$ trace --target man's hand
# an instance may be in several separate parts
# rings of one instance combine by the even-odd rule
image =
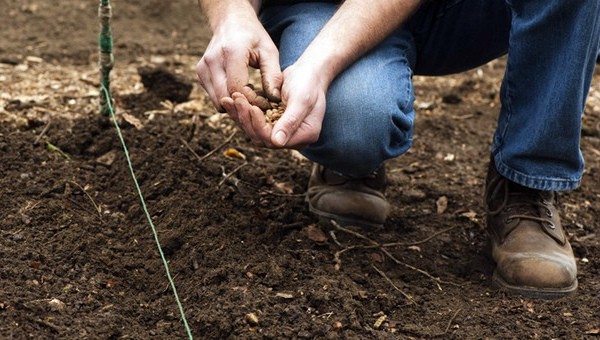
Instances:
[[[274,126],[267,124],[263,112],[256,105],[252,105],[253,99],[256,95],[252,89],[246,86],[239,92],[233,93],[232,98],[226,98],[221,102],[228,112],[233,112],[232,116],[239,124],[253,142],[257,145],[275,148],[284,147],[288,148],[301,149],[318,140],[325,111],[325,96],[328,84],[319,74],[310,63],[296,63],[285,70],[283,76],[282,101],[287,106],[283,115]]]
[[[272,40],[259,21],[256,14],[256,9],[246,0],[226,0],[224,1],[201,1],[213,30],[213,36],[203,56],[196,66],[196,71],[201,85],[205,89],[216,108],[222,113],[225,109],[231,114],[233,119],[238,120],[233,104],[233,93],[242,91],[244,85],[248,84],[248,66],[260,69],[263,82],[263,87],[268,95],[274,98],[279,98],[282,76],[279,64],[279,56],[278,51]]]
[[[286,107],[285,112],[275,125],[271,137],[271,142],[276,147],[284,147],[300,149],[317,141],[319,137],[326,107],[326,93],[330,82],[314,69],[311,63],[306,63],[297,63],[287,68],[284,72],[284,81],[282,89],[282,97]]]

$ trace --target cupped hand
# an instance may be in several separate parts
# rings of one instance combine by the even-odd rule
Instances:
[[[287,68],[283,73],[282,100],[286,105],[286,111],[273,127],[271,132],[270,141],[274,147],[281,147],[301,149],[317,141],[320,134],[326,107],[326,94],[329,83],[310,63],[297,63]]]
[[[248,66],[260,69],[264,88],[267,94],[273,98],[279,98],[282,79],[282,75],[279,63],[279,54],[275,45],[270,37],[254,14],[250,15],[237,15],[231,14],[230,18],[224,19],[220,25],[215,29],[213,36],[204,54],[196,66],[196,70],[201,86],[205,89],[214,105],[220,112],[229,111],[221,104],[224,98],[232,99],[235,92],[242,92],[243,88],[249,82]]]

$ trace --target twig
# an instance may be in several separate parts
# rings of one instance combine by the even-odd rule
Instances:
[[[332,230],[331,229],[329,233],[332,238],[332,239],[336,245],[341,246],[339,247],[343,247],[341,243],[337,240],[337,236],[336,236],[334,231]]]
[[[373,269],[378,273],[395,289],[399,292],[408,300],[412,303],[416,305],[416,302],[413,300],[411,296],[406,293],[394,284],[392,280],[382,271],[374,265],[372,265]]]
[[[292,194],[278,193],[268,190],[263,190],[259,192],[262,194],[263,194],[280,197],[294,197],[292,198],[301,197],[305,197],[305,193],[300,193],[296,194],[290,193]]]
[[[203,156],[199,158],[200,163],[201,162],[213,155],[213,154],[226,145],[231,141],[237,132],[238,131],[234,131],[225,141],[215,148]]]
[[[394,256],[386,249],[382,247],[382,245],[375,241],[355,231],[342,227],[336,222],[332,219],[331,222],[334,226],[337,229],[352,235],[356,237],[367,241],[373,245],[371,246],[358,246],[348,247],[342,250],[337,252],[334,256],[334,261],[336,261],[336,268],[340,268],[338,267],[341,266],[341,261],[339,257],[342,253],[354,249],[367,249],[378,248],[388,257],[393,261],[398,264],[402,265],[419,273],[429,278],[434,281],[440,291],[443,290],[440,283],[446,283],[460,287],[462,287],[461,285],[450,282],[445,282],[440,279],[433,276],[427,272],[423,270],[403,262],[399,260]]]
[[[448,322],[446,327],[443,333],[436,334],[436,336],[442,336],[446,334],[449,330],[453,321],[454,321],[457,316],[461,310],[462,309],[458,309],[453,315]]]
[[[331,222],[334,226],[337,229],[346,233],[367,241],[377,247],[381,247],[381,244],[357,232],[347,228],[340,226],[335,220],[331,220]]]
[[[385,243],[380,246],[386,248],[390,247],[409,246],[419,245],[427,242],[439,236],[440,235],[452,230],[456,228],[458,226],[454,226],[450,227],[437,232],[426,238],[422,240],[414,242],[402,243],[403,242]]]
[[[442,281],[440,279],[433,276],[427,272],[423,270],[406,263],[403,262],[399,260],[385,249],[381,249],[381,251],[397,264],[399,264],[418,272],[434,281],[437,286],[437,288],[441,291],[443,290],[440,284],[438,284]]]
[[[38,145],[41,139],[45,134],[48,130],[51,124],[51,121],[48,121],[48,122],[37,137],[36,138],[33,143],[33,145]]]
[[[249,163],[248,162],[244,162],[229,173],[227,174],[223,173],[224,178],[218,183],[218,187],[219,187],[232,176],[245,166],[249,165]]]
[[[70,183],[75,185],[76,186],[89,198],[93,205],[95,209],[95,210],[98,214],[100,221],[102,221],[101,207],[98,205],[96,203],[89,193],[78,183],[74,181],[67,181]]]
[[[179,138],[180,142],[193,154],[198,161],[202,161],[202,157],[199,156],[191,147],[183,138]]]

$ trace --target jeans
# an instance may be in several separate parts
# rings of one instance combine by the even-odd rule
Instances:
[[[501,108],[491,150],[498,172],[513,182],[539,190],[572,190],[580,184],[584,163],[580,148],[580,135],[583,112],[600,44],[600,0],[439,0],[424,4],[405,24],[340,74],[329,87],[326,100],[327,108],[319,140],[301,152],[310,159],[333,170],[352,177],[365,177],[380,166],[386,160],[404,154],[410,147],[415,116],[412,75],[442,75],[459,72],[479,66],[508,52],[507,64],[500,95]],[[337,5],[329,3],[306,2],[293,5],[262,8],[261,21],[279,48],[282,69],[294,63],[323,26],[336,11]]]

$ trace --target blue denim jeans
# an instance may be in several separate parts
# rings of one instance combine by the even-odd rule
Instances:
[[[439,0],[424,4],[408,22],[338,76],[328,90],[326,112],[319,140],[303,151],[308,158],[333,170],[354,177],[366,176],[388,159],[404,154],[411,145],[414,119],[412,75],[443,75],[462,71],[479,66],[508,52],[506,70],[501,89],[501,109],[492,145],[492,152],[497,169],[503,176],[522,185],[541,190],[570,190],[579,186],[584,164],[580,148],[581,120],[600,44],[600,0]],[[282,69],[294,63],[323,26],[336,11],[336,4],[306,2],[286,6],[266,7],[261,12],[261,21],[279,47]]]

